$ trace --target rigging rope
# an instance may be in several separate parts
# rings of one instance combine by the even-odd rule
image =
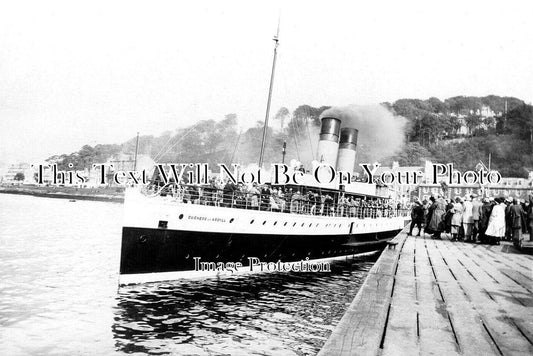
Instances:
[[[154,159],[155,161],[166,154],[174,147],[183,139],[195,129],[202,121],[199,121],[194,125],[183,135],[171,146],[161,155],[159,155]]]

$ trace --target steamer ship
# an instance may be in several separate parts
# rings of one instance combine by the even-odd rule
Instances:
[[[382,249],[386,243],[402,230],[409,219],[407,212],[387,205],[387,199],[357,190],[368,183],[358,183],[341,186],[299,185],[285,185],[277,188],[293,191],[291,200],[284,201],[284,206],[273,207],[271,203],[266,201],[264,192],[255,198],[249,194],[225,196],[223,191],[201,187],[196,199],[184,199],[187,189],[200,189],[177,184],[160,190],[156,194],[137,189],[127,189],[125,197],[125,218],[123,227],[120,268],[120,285],[157,281],[214,276],[231,272],[197,270],[194,258],[216,263],[239,262],[243,265],[242,271],[250,271],[249,258],[255,257],[264,262],[278,262],[323,261],[346,258]],[[318,152],[323,161],[331,165],[335,162],[337,170],[354,171],[357,133],[353,127],[340,130],[341,120],[334,117],[323,117]],[[318,194],[320,199],[307,199]],[[256,206],[251,202],[257,198]],[[329,203],[324,197],[331,198]]]
[[[386,243],[402,230],[409,219],[407,212],[386,205],[386,199],[376,195],[375,185],[364,183],[343,185],[339,183],[321,184],[310,184],[276,186],[267,183],[267,187],[285,190],[292,197],[281,204],[271,203],[269,195],[262,192],[255,197],[251,194],[224,196],[224,191],[208,188],[189,187],[182,184],[170,184],[153,192],[137,188],[127,189],[125,195],[120,267],[120,285],[188,278],[202,278],[234,273],[233,271],[199,270],[196,264],[198,260],[216,263],[238,262],[242,264],[239,272],[250,272],[250,258],[256,258],[263,262],[299,264],[303,261],[318,262],[348,258],[382,249]],[[352,127],[341,128],[341,118],[329,115],[321,118],[321,127],[317,154],[322,164],[327,164],[339,171],[354,172],[358,131]],[[276,42],[259,167],[262,163],[276,58],[278,39],[276,34]],[[185,199],[187,191],[193,189],[197,199]]]

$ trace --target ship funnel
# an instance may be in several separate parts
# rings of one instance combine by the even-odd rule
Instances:
[[[346,172],[353,173],[355,166],[356,150],[358,134],[358,130],[353,128],[342,128],[340,132],[340,139],[336,169],[338,171],[342,171]]]
[[[323,117],[321,120],[321,127],[318,146],[317,154],[317,158],[320,163],[332,165],[330,166],[335,167],[337,161],[339,141],[339,136],[341,121],[340,119],[333,117]]]

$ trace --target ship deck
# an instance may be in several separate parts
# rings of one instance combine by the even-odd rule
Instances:
[[[533,354],[533,256],[522,254],[509,243],[491,246],[452,242],[443,236],[443,241],[420,237],[407,237],[403,231],[395,239],[397,246],[385,249],[343,317],[318,355],[514,355]]]

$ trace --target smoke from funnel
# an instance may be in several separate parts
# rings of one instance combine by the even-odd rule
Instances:
[[[359,131],[359,135],[357,145],[357,159],[358,163],[379,161],[381,159],[395,154],[403,147],[405,136],[405,127],[407,120],[400,116],[394,116],[387,108],[382,105],[350,105],[342,107],[333,107],[323,112],[321,117],[333,116],[342,119],[342,127],[348,127],[355,128]]]

